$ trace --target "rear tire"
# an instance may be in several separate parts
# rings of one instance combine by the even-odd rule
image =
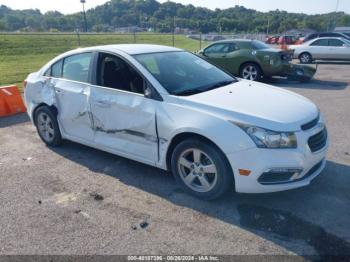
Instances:
[[[311,54],[310,54],[306,52],[305,52],[299,55],[299,57],[300,63],[305,64],[310,64],[312,62],[312,58]]]
[[[35,110],[34,120],[38,133],[43,142],[47,145],[53,147],[58,146],[62,144],[62,139],[61,132],[60,132],[57,120],[56,114],[52,109],[47,106],[42,106]]]
[[[256,81],[260,81],[262,76],[262,72],[260,68],[257,64],[253,63],[245,63],[247,64],[243,64],[240,69],[240,77],[247,80]]]
[[[202,199],[211,200],[221,197],[230,187],[234,188],[233,172],[224,154],[218,148],[211,144],[198,139],[189,139],[183,141],[176,146],[173,152],[171,160],[171,169],[178,183],[190,194]]]

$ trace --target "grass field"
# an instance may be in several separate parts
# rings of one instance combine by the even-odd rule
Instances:
[[[100,35],[80,35],[80,46],[76,35],[52,34],[39,34],[35,35],[25,34],[0,34],[0,86],[13,84],[17,84],[22,89],[22,82],[30,72],[38,71],[46,62],[63,52],[80,47],[109,44],[134,43],[149,43],[173,46],[172,35],[158,34],[144,34],[136,35],[135,39],[133,35],[102,34]],[[200,47],[199,41],[193,40],[181,35],[175,35],[175,46],[181,48],[191,51],[197,51]]]

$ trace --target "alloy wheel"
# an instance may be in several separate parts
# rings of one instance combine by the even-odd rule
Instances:
[[[300,57],[300,61],[303,63],[309,63],[311,59],[310,56],[311,55],[306,54],[302,54]]]
[[[247,65],[249,66],[244,67],[242,71],[242,77],[245,79],[254,81],[256,80],[258,75],[258,71],[256,67],[252,65]]]
[[[179,173],[181,178],[186,185],[193,190],[197,192],[208,192],[216,185],[217,181],[217,169],[212,159],[204,152],[200,150],[195,148],[191,148],[184,151],[180,156],[177,164]]]
[[[51,142],[53,141],[55,136],[55,132],[54,128],[53,123],[49,115],[44,112],[40,112],[38,116],[37,121],[38,130],[42,138],[47,142]]]

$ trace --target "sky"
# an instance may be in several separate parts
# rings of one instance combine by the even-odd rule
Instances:
[[[337,0],[172,0],[175,2],[186,4],[192,4],[196,6],[203,6],[212,9],[219,8],[223,9],[237,5],[241,5],[253,9],[260,11],[268,11],[277,9],[292,12],[312,14],[326,13],[336,11]],[[0,0],[0,5],[5,5],[13,9],[40,9],[43,13],[50,10],[56,10],[66,14],[73,13],[81,11],[82,7],[79,0],[55,0],[57,1],[49,0]],[[338,11],[343,11],[350,14],[350,0],[339,0],[339,4]],[[86,9],[88,9],[107,2],[107,0],[86,0]],[[157,0],[160,2],[165,2],[168,0]]]

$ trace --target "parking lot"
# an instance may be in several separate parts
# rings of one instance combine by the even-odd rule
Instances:
[[[139,163],[70,142],[66,142],[60,148],[48,148],[40,140],[33,125],[25,114],[0,119],[0,254],[75,254],[79,255],[100,254],[180,254],[255,254],[341,255],[350,254],[350,75],[350,64],[322,63],[318,67],[315,79],[308,83],[288,82],[284,80],[274,80],[273,84],[306,96],[317,104],[326,118],[330,139],[330,146],[326,169],[309,187],[278,193],[259,195],[236,194],[232,191],[217,201],[201,201],[186,194],[176,184],[171,174]]]

